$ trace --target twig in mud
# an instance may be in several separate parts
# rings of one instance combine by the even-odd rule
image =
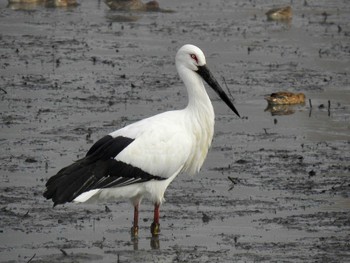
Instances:
[[[29,210],[22,216],[23,218],[30,217],[29,214],[30,210]]]
[[[264,130],[266,135],[268,135],[267,129],[265,128],[262,129]]]
[[[330,110],[331,104],[330,100],[328,100],[328,117],[330,117]]]
[[[326,12],[324,12],[320,15],[322,15],[324,19],[323,22],[324,23],[326,23],[327,19],[329,14]]]
[[[228,179],[232,182],[232,186],[230,187],[228,191],[231,191],[234,187],[234,186],[240,182],[240,179],[228,176]]]
[[[60,250],[64,256],[68,256],[68,254],[65,250],[61,249]]]
[[[7,94],[7,91],[5,89],[1,88],[0,89],[0,90],[4,92],[4,94]]]
[[[309,119],[311,116],[312,110],[312,106],[311,99],[309,99],[310,110],[309,113]]]
[[[35,258],[36,254],[35,254],[26,262],[29,263],[30,262]]]
[[[106,213],[110,213],[111,212],[110,208],[106,205],[105,206],[105,211]]]
[[[238,180],[237,178],[232,177],[228,176],[228,178],[233,184],[237,184]]]
[[[345,183],[345,181],[341,182],[343,183],[339,183],[341,184],[337,186],[337,184],[334,184],[331,188],[331,189],[329,190],[334,191],[338,188],[341,188]]]
[[[236,99],[234,99],[230,90],[228,87],[228,86],[224,77],[222,77],[223,81],[228,92],[232,100],[234,101]]]

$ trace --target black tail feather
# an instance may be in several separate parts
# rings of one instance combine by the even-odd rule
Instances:
[[[133,141],[133,139],[122,137],[113,138],[112,136],[106,136],[94,144],[85,157],[62,169],[48,180],[46,184],[46,190],[43,195],[46,199],[52,199],[54,206],[72,201],[81,194],[90,190],[97,189],[126,186],[135,183],[139,183],[154,180],[163,180],[168,179],[159,176],[155,176],[148,173],[139,168],[115,159],[118,154]]]
[[[83,164],[85,159],[82,159],[61,170],[54,176],[50,178],[46,184],[46,190],[43,194],[45,198],[50,199],[54,202],[54,207],[58,204],[63,204],[67,202],[71,202],[76,197],[80,194],[78,190],[82,188],[81,186],[92,174],[88,172],[91,170],[91,165],[85,166]]]
[[[46,190],[43,195],[46,199],[53,199],[54,205],[70,202],[75,199],[78,195],[87,190],[91,189],[91,185],[95,183],[96,179],[95,176],[99,177],[108,176],[108,161],[114,158],[126,147],[134,140],[129,138],[120,136],[115,138],[109,135],[107,135],[96,142],[89,150],[85,158],[81,159],[70,165],[62,169],[48,180],[46,184]]]

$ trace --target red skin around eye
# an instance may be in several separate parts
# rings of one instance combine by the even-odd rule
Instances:
[[[191,58],[195,60],[198,65],[198,57],[197,59],[196,55],[192,54],[191,55],[190,54]]]

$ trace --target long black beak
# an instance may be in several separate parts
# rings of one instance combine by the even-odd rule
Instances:
[[[233,104],[216,80],[206,65],[202,65],[204,66],[198,66],[198,70],[196,71],[214,90],[220,97],[229,107],[239,118],[240,116],[238,112]]]

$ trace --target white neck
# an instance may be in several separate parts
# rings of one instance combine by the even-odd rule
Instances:
[[[187,89],[189,101],[187,107],[183,110],[188,114],[189,120],[189,129],[191,129],[196,140],[195,148],[189,162],[186,165],[185,170],[191,174],[198,172],[204,161],[212,140],[214,131],[214,110],[201,78],[197,73],[181,65],[177,65],[177,70]]]
[[[214,112],[212,104],[208,95],[206,91],[202,80],[200,76],[195,72],[183,66],[178,66],[177,69],[181,79],[182,79],[187,89],[189,102],[188,102],[187,109],[193,111],[193,112],[204,111],[207,113],[214,119]]]

